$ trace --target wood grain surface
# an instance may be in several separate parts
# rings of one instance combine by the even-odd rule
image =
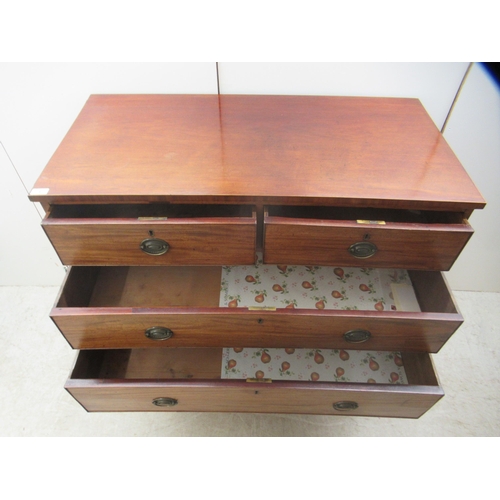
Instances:
[[[434,405],[444,394],[440,388],[432,387],[428,388],[395,386],[375,387],[355,387],[351,384],[340,387],[326,384],[321,387],[281,383],[263,384],[257,387],[241,382],[190,383],[174,382],[132,382],[126,383],[88,382],[80,383],[69,380],[65,386],[68,391],[87,411],[124,412],[128,411],[221,412],[307,414],[390,417],[399,418],[418,418]],[[172,407],[158,407],[152,404],[152,400],[159,397],[177,398],[178,404]],[[333,404],[342,401],[353,401],[359,405],[356,410],[338,411],[333,408]]]
[[[36,183],[29,199],[49,203],[144,201],[306,204],[447,209],[466,211],[484,206],[484,200],[418,99],[351,97],[226,95],[95,95],[90,98]]]
[[[147,368],[149,378],[142,378],[145,373],[141,369],[138,373],[131,371],[140,378],[111,378],[116,374],[112,369],[106,378],[91,378],[96,371],[92,358],[97,357],[104,364],[113,364],[113,356],[102,355],[102,351],[92,352],[81,351],[80,356],[88,359],[77,362],[78,367],[69,378],[65,387],[87,411],[182,411],[281,413],[399,417],[418,418],[441,398],[444,394],[435,377],[432,364],[427,354],[407,354],[409,379],[416,381],[411,385],[398,385],[357,383],[280,382],[264,383],[249,383],[242,381],[212,379],[211,361],[206,360],[202,365],[208,369],[206,380],[195,377],[199,370],[193,365],[193,371],[188,371],[186,378],[172,379],[172,374],[162,362],[154,361],[149,365],[157,368]],[[334,410],[333,404],[342,401],[350,401],[358,403],[358,409],[344,411]],[[177,404],[172,407],[158,407],[151,402],[158,397],[176,398]],[[158,358],[159,351],[144,351],[145,358],[138,366],[148,364],[148,352],[152,358]],[[185,356],[196,363],[198,352],[181,354],[181,358]],[[207,357],[217,361],[219,354],[213,350],[207,350]],[[93,369],[87,375],[82,369],[82,365]],[[119,351],[117,367],[121,365],[123,357]],[[175,359],[175,365],[183,366],[183,360]],[[99,374],[105,373],[106,369],[101,366]],[[205,368],[201,368],[200,374],[205,374]],[[183,367],[181,373],[187,370]]]
[[[462,323],[463,319],[453,302],[450,291],[440,272],[410,272],[416,295],[421,302],[421,312],[320,310],[314,309],[278,309],[274,311],[250,311],[246,308],[219,308],[221,268],[206,266],[188,267],[136,267],[72,268],[66,280],[57,303],[50,315],[71,346],[79,349],[185,347],[264,347],[329,348],[437,352]],[[148,328],[159,326],[169,328],[174,333],[170,339],[158,341],[144,336]],[[346,332],[357,329],[366,330],[372,333],[370,339],[361,344],[350,343],[343,337]]]
[[[195,309],[171,309],[139,311],[109,308],[105,309],[77,309],[71,310],[53,309],[50,315],[52,319],[73,348],[84,349],[115,348],[158,348],[181,347],[273,347],[402,350],[410,352],[437,352],[464,321],[460,315],[431,313],[326,311],[284,310],[270,312],[224,309],[219,310]],[[144,332],[151,327],[162,327],[170,329],[174,334],[170,339],[161,341],[148,339]],[[370,339],[361,344],[350,343],[343,337],[346,332],[357,329],[366,330],[371,333]]]
[[[255,262],[256,240],[256,216],[251,217],[205,218],[161,220],[151,220],[100,218],[91,219],[59,218],[45,218],[41,224],[64,265],[144,265],[148,266],[183,265],[211,265],[251,264]],[[158,238],[168,243],[169,247],[168,251],[162,255],[150,255],[140,249],[141,242],[151,238]]]
[[[471,226],[465,220],[459,224],[430,224],[408,223],[362,224],[352,221],[301,219],[267,216],[264,220],[264,263],[269,264],[287,264],[386,267],[427,270],[437,270],[446,271],[450,269],[473,233]],[[377,246],[377,251],[373,256],[363,259],[356,258],[349,251],[350,246],[356,243],[367,241]]]
[[[225,95],[92,95],[33,187],[29,199],[41,202],[49,212],[42,225],[63,262],[72,265],[50,316],[73,348],[82,348],[65,388],[89,411],[210,411],[290,413],[403,417],[418,418],[443,396],[429,353],[438,351],[463,321],[443,276],[428,269],[445,270],[451,266],[473,232],[465,218],[486,203],[418,99],[352,97]],[[260,248],[267,263],[286,264],[401,267],[409,270],[421,312],[378,311],[286,310],[266,311],[218,307],[221,265],[253,263]],[[409,385],[282,382],[262,384],[220,379],[221,347],[288,347],[401,350]],[[140,249],[141,242],[151,236],[169,242],[169,251],[161,256],[145,255]],[[370,240],[379,251],[369,260],[354,259],[347,250],[351,244]],[[173,336],[165,342],[146,338],[145,329],[160,326],[172,329]],[[355,329],[370,330],[371,338],[363,344],[347,343],[343,333]],[[177,406],[159,408],[151,403],[157,397],[175,398]],[[332,407],[338,401],[355,401],[359,408],[343,412]],[[358,224],[358,219],[384,220],[385,224]],[[317,206],[334,216],[315,216]],[[351,215],[361,208],[368,216]]]

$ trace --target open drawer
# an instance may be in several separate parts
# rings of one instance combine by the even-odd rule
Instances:
[[[124,204],[97,205],[53,205],[42,222],[42,226],[63,263],[67,265],[175,265],[234,264],[251,263],[255,261],[256,230],[256,212],[251,206],[217,205]]]
[[[404,383],[397,382],[374,383],[370,377],[371,369],[363,365],[345,383],[337,374],[335,363],[331,363],[332,381],[295,380],[291,381],[251,378],[225,378],[227,366],[222,349],[195,348],[191,349],[155,349],[79,351],[75,366],[65,386],[71,395],[88,411],[174,411],[209,412],[285,413],[418,418],[444,395],[436,376],[430,356],[424,353],[400,354],[401,367],[404,371]],[[381,356],[400,353],[377,353]],[[387,378],[395,378],[392,372]]]
[[[353,290],[366,306],[343,306],[348,290],[347,277],[356,278],[348,268],[303,268],[286,269],[282,266],[219,266],[120,267],[71,267],[51,314],[52,319],[73,348],[81,349],[183,347],[278,347],[359,348],[374,350],[403,350],[407,352],[437,352],[463,321],[442,274],[438,272],[410,271],[407,277],[412,282],[403,289],[413,291],[417,307],[410,310],[383,303],[379,295],[383,290],[375,288],[385,270],[362,270],[365,282]],[[296,284],[298,300],[287,299],[285,276],[292,279],[287,287],[292,288]],[[327,300],[316,301],[320,281],[330,293]],[[389,296],[397,291],[394,287],[384,292]],[[235,296],[231,286],[242,292]]]
[[[426,270],[449,270],[473,233],[473,229],[461,213],[379,209],[365,209],[334,207],[269,206],[264,211],[264,262],[270,264],[307,264],[351,266],[389,267]]]

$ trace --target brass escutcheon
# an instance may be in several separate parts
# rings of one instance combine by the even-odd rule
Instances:
[[[366,330],[357,329],[355,330],[351,330],[345,333],[344,334],[344,338],[347,342],[354,343],[361,343],[365,342],[371,337],[371,333],[370,332]]]
[[[145,332],[145,336],[152,340],[165,340],[170,339],[173,335],[173,331],[168,328],[157,326],[156,327],[152,327],[147,329]]]
[[[356,258],[363,259],[371,257],[377,253],[378,249],[376,245],[372,243],[367,241],[362,241],[364,242],[359,242],[355,243],[348,248],[349,252]]]
[[[351,401],[339,401],[341,402],[334,403],[333,406],[334,409],[340,411],[346,411],[353,410],[357,409],[359,405],[355,402]]]
[[[169,244],[165,241],[161,239],[155,238],[149,238],[142,241],[140,245],[140,249],[144,252],[150,255],[161,255],[166,253],[169,249]]]
[[[161,397],[153,400],[152,403],[157,406],[166,406],[170,407],[174,406],[178,404],[178,402],[176,399],[165,397]]]

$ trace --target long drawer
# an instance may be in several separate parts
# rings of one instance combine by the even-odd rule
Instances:
[[[74,398],[88,411],[168,411],[211,412],[286,413],[418,418],[437,402],[444,394],[439,384],[429,355],[424,353],[402,354],[407,384],[354,382],[272,381],[257,382],[253,379],[237,380],[227,380],[221,377],[221,363],[222,357],[220,349],[150,349],[144,350],[113,350],[81,351],[65,387]]]
[[[383,350],[401,350],[409,352],[437,352],[463,321],[442,274],[438,272],[409,271],[420,312],[397,310],[338,310],[299,308],[232,307],[232,300],[226,308],[220,306],[222,268],[213,266],[119,267],[98,267],[71,267],[50,316],[73,348],[81,349],[233,346],[238,347],[280,347],[357,348]]]
[[[449,270],[473,233],[473,229],[461,213],[374,209],[353,209],[337,207],[270,207],[266,208],[264,216],[264,262],[271,264],[301,264],[388,267],[427,270]]]
[[[255,261],[256,231],[256,211],[250,206],[219,205],[115,204],[111,205],[53,205],[42,222],[42,226],[64,265],[177,265],[234,264],[251,263]]]

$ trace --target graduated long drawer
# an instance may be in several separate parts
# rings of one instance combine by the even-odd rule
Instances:
[[[177,349],[81,351],[65,387],[74,398],[88,411],[157,411],[287,413],[418,418],[436,403],[444,394],[439,384],[429,355],[424,353],[402,354],[408,384],[403,385],[386,383],[378,384],[363,382],[345,382],[280,381],[228,380],[221,378],[221,349]]]
[[[55,305],[51,312],[51,317],[73,348],[84,349],[119,348],[196,347],[282,347],[355,348],[417,352],[437,352],[463,321],[442,274],[438,272],[409,271],[421,312],[299,309],[286,308],[273,310],[244,307],[219,307],[222,267],[208,266],[182,267],[74,267],[70,269]]]

